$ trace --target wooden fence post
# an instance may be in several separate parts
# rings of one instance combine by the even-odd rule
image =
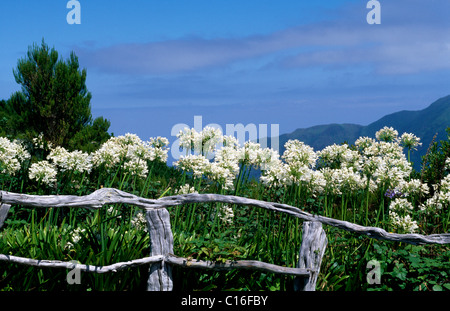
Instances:
[[[154,256],[161,255],[165,256],[169,253],[173,253],[173,235],[171,229],[169,212],[164,208],[156,209],[147,210],[146,213],[150,237],[150,256]],[[150,265],[149,272],[149,276],[147,286],[147,291],[170,291],[173,289],[172,270],[171,264],[166,263],[163,259],[163,261],[156,263]]]
[[[319,274],[322,260],[328,242],[325,231],[324,231],[320,222],[312,221],[307,221],[303,223],[302,242],[299,257],[298,268],[304,268],[312,270],[310,277],[296,277],[294,284],[294,290],[299,291],[315,291],[317,279]]]
[[[0,202],[0,227],[1,229],[7,217],[9,210],[11,206],[12,205],[6,204],[1,204]]]

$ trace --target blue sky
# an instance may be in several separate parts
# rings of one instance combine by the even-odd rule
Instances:
[[[143,139],[163,135],[172,141],[171,128],[180,122],[194,127],[194,115],[202,115],[204,124],[217,123],[225,128],[225,124],[279,124],[279,133],[288,133],[298,128],[330,123],[347,123],[368,124],[387,114],[401,110],[421,110],[437,99],[450,94],[450,21],[447,16],[450,11],[450,0],[381,0],[381,25],[370,25],[366,22],[367,0],[344,0],[322,1],[253,0],[125,1],[81,0],[81,25],[69,25],[66,21],[66,0],[18,1],[1,1],[0,9],[0,99],[6,99],[19,88],[11,72],[19,59],[24,57],[30,45],[41,42],[42,38],[65,59],[72,50],[78,56],[81,67],[87,69],[87,86],[92,95],[92,110],[95,117],[101,115],[111,120],[114,134],[136,133]]]

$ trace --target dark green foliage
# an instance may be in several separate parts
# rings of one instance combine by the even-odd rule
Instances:
[[[86,152],[92,152],[96,150],[100,147],[102,143],[109,139],[111,136],[107,133],[110,126],[110,121],[101,117],[97,117],[92,123],[87,125],[70,138],[67,145],[68,150],[80,150]]]
[[[450,249],[433,246],[389,245],[393,243],[374,243],[374,251],[372,254],[381,264],[381,284],[368,286],[367,290],[391,290],[426,291],[430,290],[435,291],[450,290]]]
[[[58,53],[54,48],[50,49],[43,39],[41,46],[34,44],[29,47],[26,57],[18,60],[17,66],[13,71],[16,82],[21,85],[21,91],[14,93],[9,100],[1,102],[0,123],[5,126],[0,134],[10,137],[23,139],[28,141],[42,133],[45,139],[54,146],[63,146],[71,149],[92,150],[96,148],[110,137],[107,131],[110,125],[109,121],[99,118],[92,120],[90,103],[91,95],[86,86],[86,69],[80,69],[77,56],[72,52],[67,60],[60,59]]]
[[[4,100],[0,101],[0,135],[12,139],[16,138],[23,139],[27,137],[33,137],[34,132],[30,132],[30,128],[27,126],[28,114],[29,114],[26,108],[26,99],[23,93],[19,92],[15,92],[7,101]]]
[[[430,189],[432,189],[431,185],[435,184],[439,184],[439,181],[445,177],[448,172],[446,168],[446,161],[450,156],[450,127],[446,128],[447,135],[447,139],[438,141],[434,141],[430,144],[428,152],[422,158],[422,167],[421,176],[422,180],[430,185]]]

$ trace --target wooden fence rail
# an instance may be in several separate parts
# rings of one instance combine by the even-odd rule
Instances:
[[[165,197],[158,199],[147,199],[113,188],[103,188],[85,196],[63,195],[51,195],[43,196],[22,194],[0,191],[0,228],[2,227],[12,204],[33,207],[64,207],[98,209],[107,204],[130,204],[145,210],[150,238],[150,256],[132,261],[116,263],[106,266],[96,266],[51,260],[39,260],[8,255],[0,254],[0,261],[4,261],[34,266],[71,269],[75,268],[85,272],[100,273],[116,272],[127,268],[145,264],[150,265],[147,289],[151,291],[169,291],[173,289],[172,274],[172,266],[180,266],[186,268],[196,268],[218,270],[247,269],[291,275],[295,276],[295,291],[314,291],[322,260],[327,244],[327,238],[321,224],[330,225],[344,230],[378,239],[416,244],[450,244],[450,234],[436,234],[430,235],[389,233],[378,227],[367,227],[344,221],[308,213],[289,205],[263,201],[230,195],[208,194],[188,194]],[[188,259],[174,255],[173,246],[173,235],[170,223],[170,215],[166,208],[191,203],[208,203],[217,202],[258,207],[287,214],[304,220],[302,239],[297,267],[293,268],[280,266],[253,260],[227,261],[223,263]]]

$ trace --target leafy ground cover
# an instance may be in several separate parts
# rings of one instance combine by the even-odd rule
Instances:
[[[167,163],[170,142],[162,136],[143,141],[133,133],[111,138],[91,153],[51,146],[39,136],[28,144],[0,137],[0,184],[2,190],[32,194],[88,194],[102,187],[113,187],[144,197],[153,198],[191,192],[230,194],[262,200],[290,204],[309,212],[365,225],[381,227],[391,232],[428,234],[448,232],[450,221],[450,140],[431,143],[420,172],[415,171],[410,161],[411,152],[421,143],[419,138],[409,133],[399,135],[394,129],[385,127],[376,133],[376,138],[360,137],[352,144],[332,145],[318,151],[298,140],[287,141],[283,155],[253,142],[238,143],[234,137],[223,136],[221,132],[208,127],[199,132],[188,128],[178,134],[178,139],[185,154],[171,166]],[[145,257],[149,254],[149,242],[145,219],[138,208],[122,204],[94,211],[64,208],[34,209],[14,205],[0,233],[0,253],[39,259],[76,260],[84,264],[103,265]],[[212,203],[198,203],[170,208],[175,254],[201,260],[253,259],[292,267],[296,265],[301,241],[301,221],[288,216],[251,207]],[[329,241],[316,289],[326,291],[353,290],[450,290],[450,246],[416,246],[375,240],[325,226]],[[0,262],[0,290],[145,290],[148,267],[144,266],[106,275],[83,273],[81,284],[70,285],[66,282],[67,270],[41,269]],[[192,271],[175,267],[174,272],[174,290],[293,290],[294,277],[266,273],[243,271],[218,272]],[[369,284],[367,262],[376,260],[380,265],[380,284]]]

